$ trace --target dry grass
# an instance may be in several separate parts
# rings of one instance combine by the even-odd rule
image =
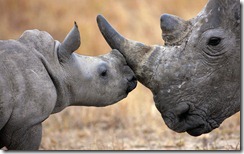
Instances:
[[[215,130],[208,134],[197,137],[192,137],[185,133],[181,134],[176,133],[168,129],[154,105],[151,92],[143,86],[139,84],[137,88],[125,99],[114,105],[105,108],[81,107],[70,107],[59,113],[51,116],[44,122],[42,143],[40,149],[78,150],[240,150],[240,115],[239,113],[224,121],[220,128]],[[189,19],[195,16],[202,8],[205,4],[207,0],[198,0],[197,2],[192,0],[82,0],[49,0],[35,1],[23,0],[19,1],[15,0],[0,0],[0,39],[16,39],[27,29],[38,29],[47,31],[56,39],[62,41],[67,33],[72,28],[74,20],[78,22],[82,39],[82,45],[77,52],[87,55],[97,55],[106,53],[111,50],[104,40],[97,27],[96,22],[96,14],[103,14],[116,28],[120,33],[129,38],[143,42],[147,44],[163,44],[161,37],[161,32],[159,26],[159,19],[162,13],[169,13],[177,15],[185,19]]]

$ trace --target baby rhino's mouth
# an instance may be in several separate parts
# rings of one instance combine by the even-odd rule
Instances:
[[[132,91],[132,90],[136,88],[137,84],[137,80],[135,76],[130,77],[128,80],[127,78],[128,81],[127,86],[128,84],[126,92],[127,94]]]
[[[212,126],[202,117],[206,117],[203,115],[199,115],[203,112],[197,113],[197,111],[191,109],[192,103],[188,102],[181,102],[174,108],[169,110],[164,113],[162,113],[162,116],[167,126],[171,129],[179,133],[186,132],[191,135],[194,136],[199,136],[205,133],[211,132],[210,131],[215,128],[210,127]]]

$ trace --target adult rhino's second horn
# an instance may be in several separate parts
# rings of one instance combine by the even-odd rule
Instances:
[[[132,71],[139,72],[135,74],[141,74],[142,68],[142,63],[144,63],[147,59],[148,54],[153,51],[153,47],[149,46],[146,45],[139,42],[134,41],[126,39],[115,30],[106,20],[102,15],[98,15],[97,18],[97,20],[98,26],[101,32],[105,39],[112,49],[117,49],[126,57],[128,65],[134,70]]]

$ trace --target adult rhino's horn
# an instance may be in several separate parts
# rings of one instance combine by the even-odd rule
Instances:
[[[163,14],[160,19],[162,33],[162,37],[165,42],[165,45],[173,45],[180,44],[182,39],[184,39],[188,33],[190,29],[190,24],[186,21],[185,21],[179,17],[173,15],[167,14]]]
[[[59,59],[60,57],[63,61],[64,60],[70,57],[71,54],[79,48],[81,43],[80,42],[80,35],[77,23],[75,22],[74,21],[74,26],[71,30],[67,35],[64,40],[59,47],[58,51],[59,53]]]
[[[150,46],[145,45],[142,43],[126,39],[115,30],[106,20],[102,15],[98,15],[97,18],[97,20],[98,26],[101,32],[105,39],[112,49],[116,49],[120,51],[125,57],[129,66],[136,72],[140,71],[140,65],[142,61],[145,61],[146,57],[145,59],[146,54],[152,50],[152,47]]]

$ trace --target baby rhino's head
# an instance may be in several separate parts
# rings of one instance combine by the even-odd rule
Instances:
[[[135,88],[137,84],[136,79],[134,74],[119,51],[113,49],[111,52],[105,55],[99,56],[97,57],[83,56],[76,54],[74,56],[77,65],[73,67],[75,68],[72,74],[76,74],[70,78],[76,79],[72,82],[73,91],[77,96],[77,100],[78,106],[81,102],[82,105],[91,106],[105,106],[113,104],[119,101],[127,96],[129,92],[130,92]]]
[[[107,54],[95,57],[81,55],[72,53],[79,48],[80,44],[80,37],[77,25],[75,24],[74,28],[70,32],[62,43],[56,42],[55,49],[58,55],[59,62],[67,76],[65,81],[69,87],[70,94],[73,99],[71,105],[97,106],[98,107],[110,105],[116,103],[124,98],[136,87],[137,83],[135,76],[131,68],[127,65],[126,61],[121,53],[117,50],[113,50]]]

